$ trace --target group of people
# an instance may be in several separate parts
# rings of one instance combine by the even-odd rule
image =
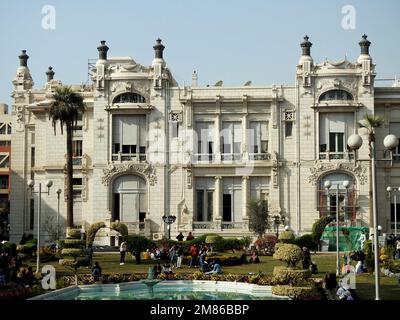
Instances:
[[[0,253],[0,286],[4,286],[10,284],[23,287],[30,286],[37,284],[37,280],[34,274],[32,267],[22,267],[22,260],[17,256],[16,252],[6,250]]]

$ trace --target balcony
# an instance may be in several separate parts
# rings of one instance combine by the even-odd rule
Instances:
[[[354,160],[354,153],[350,152],[331,152],[327,151],[329,152],[320,152],[319,155],[319,159],[322,160],[345,160],[349,161],[350,160]]]
[[[238,153],[228,154],[224,153],[220,155],[222,156],[221,157],[222,161],[241,161],[242,159],[242,153]]]
[[[72,162],[74,167],[75,166],[82,166],[82,156],[77,156],[79,157],[73,157]]]
[[[262,161],[262,160],[266,161],[271,159],[271,155],[268,153],[249,153],[249,160],[258,161]]]
[[[194,163],[199,162],[212,162],[214,159],[214,155],[209,153],[205,153],[201,154],[194,154],[193,157],[193,161]]]
[[[194,221],[192,225],[194,230],[230,230],[237,229],[241,230],[245,229],[246,230],[248,229],[247,224],[246,222],[228,222],[208,221]]]
[[[115,162],[121,162],[130,161],[141,162],[146,161],[147,157],[148,156],[144,153],[114,153],[116,154],[112,154],[112,161]]]
[[[227,229],[242,229],[246,228],[246,223],[244,222],[222,222],[221,225],[222,230]]]

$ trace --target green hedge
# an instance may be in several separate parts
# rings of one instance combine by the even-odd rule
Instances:
[[[319,294],[315,288],[316,287],[311,286],[299,287],[295,287],[287,285],[278,285],[272,287],[272,292],[274,295],[283,296],[287,296],[296,299],[305,299],[313,297]]]
[[[128,235],[126,239],[126,241],[128,245],[128,250],[131,251],[140,251],[142,252],[152,248],[154,242],[143,236],[137,235]]]
[[[71,228],[67,229],[67,239],[81,239],[81,229],[75,228]]]
[[[284,231],[279,234],[278,238],[278,242],[288,243],[292,243],[295,238],[293,231],[289,230],[288,231]]]
[[[128,228],[124,223],[118,222],[112,222],[110,227],[120,233],[124,241],[126,239],[128,235]]]
[[[274,280],[275,280],[277,284],[284,285],[300,285],[302,284],[311,277],[311,273],[310,270],[296,269],[284,267],[274,267],[273,274]]]
[[[306,247],[310,250],[318,250],[318,248],[317,243],[316,243],[312,234],[305,234],[295,239],[294,240],[292,243],[298,245],[301,249],[302,247]]]
[[[298,262],[302,260],[303,256],[303,253],[301,248],[296,245],[292,244],[285,244],[281,246],[280,246],[278,250],[274,253],[273,258],[281,261],[286,262],[288,267],[295,267]]]
[[[67,256],[78,257],[83,254],[83,250],[82,249],[74,248],[66,248],[62,249],[61,253],[63,256]]]
[[[65,239],[64,241],[63,248],[77,248],[81,249],[85,248],[86,241],[85,240],[73,239]]]
[[[87,246],[89,246],[93,245],[93,244],[97,231],[102,228],[106,227],[105,223],[103,222],[97,222],[93,224],[92,224],[87,231],[87,235],[86,240]]]
[[[324,216],[326,217],[322,217],[315,222],[312,227],[312,233],[311,233],[315,243],[318,244],[319,244],[321,238],[326,226],[330,223],[335,219],[333,216]]]

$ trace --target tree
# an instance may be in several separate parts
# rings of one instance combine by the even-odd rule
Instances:
[[[371,160],[372,158],[375,141],[375,137],[376,129],[382,126],[384,120],[381,116],[370,114],[365,114],[363,119],[358,122],[360,128],[366,128],[368,135],[369,157]],[[372,163],[370,160],[369,181],[369,209],[370,225],[374,224],[373,223],[373,214],[372,216],[373,209],[373,205],[372,182]]]
[[[84,113],[85,109],[85,105],[83,101],[83,97],[77,93],[76,93],[69,87],[58,87],[53,95],[54,101],[51,106],[49,112],[49,119],[51,119],[54,130],[54,134],[56,134],[56,128],[58,121],[61,129],[61,134],[63,134],[64,125],[65,125],[67,134],[67,158],[66,169],[67,173],[66,184],[67,187],[65,196],[67,201],[67,227],[71,228],[74,226],[73,221],[73,186],[72,182],[73,174],[73,167],[72,158],[73,154],[72,149],[72,141],[74,128],[76,127],[79,115]]]
[[[269,218],[268,209],[266,201],[253,199],[250,199],[247,206],[249,218],[249,226],[250,230],[255,232],[260,238],[270,226]]]

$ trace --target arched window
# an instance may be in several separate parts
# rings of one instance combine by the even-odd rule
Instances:
[[[319,180],[318,187],[318,209],[320,213],[320,216],[325,216],[330,215],[335,216],[338,209],[340,218],[339,222],[348,226],[353,226],[356,224],[357,202],[356,180],[353,176],[342,172],[333,172],[324,176]],[[329,191],[325,187],[325,182],[329,180],[331,184]],[[343,185],[344,181],[348,181],[349,183],[347,188]]]
[[[348,92],[343,90],[338,90],[334,89],[336,90],[330,90],[326,92],[325,92],[320,96],[319,101],[323,101],[340,100],[353,100],[353,96]]]
[[[113,194],[113,220],[119,220],[125,222],[144,222],[147,210],[147,194],[146,181],[141,177],[134,175],[124,175],[119,177],[114,181],[112,190]]]
[[[136,93],[131,92],[127,92],[119,95],[114,98],[113,103],[144,103],[146,102],[144,97]]]

